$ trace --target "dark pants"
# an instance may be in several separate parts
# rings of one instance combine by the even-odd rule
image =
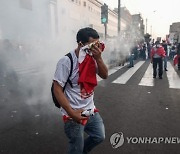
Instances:
[[[129,67],[134,67],[133,59],[134,61],[134,55],[131,54],[129,58]]]
[[[153,77],[156,77],[157,73],[157,65],[158,67],[158,73],[159,77],[162,77],[163,71],[163,62],[162,58],[153,58]]]
[[[180,70],[180,56],[178,59],[178,70]]]

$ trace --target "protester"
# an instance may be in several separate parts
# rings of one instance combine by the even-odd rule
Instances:
[[[158,67],[158,71],[159,79],[162,79],[163,69],[163,65],[162,67],[163,63],[163,59],[166,55],[165,56],[165,51],[163,47],[161,46],[159,41],[156,41],[155,44],[156,45],[152,48],[151,53],[151,62],[153,65],[153,78],[156,78],[157,74],[157,65]]]
[[[164,70],[167,71],[168,71],[167,68],[167,64],[168,50],[167,45],[165,40],[163,40],[162,44],[162,48],[163,47],[165,51],[165,55],[166,55],[164,58]]]
[[[148,41],[147,46],[148,58],[149,59],[150,59],[151,47],[151,45]]]
[[[172,59],[173,61],[175,54],[176,56],[176,48],[174,44],[173,44],[171,48],[170,55],[170,59]]]
[[[178,70],[180,70],[180,43],[178,43],[177,48],[177,54],[174,58],[174,65],[176,65],[177,63],[178,67]]]
[[[146,50],[147,46],[146,48],[146,43],[144,43],[142,49],[142,59],[145,60],[146,60]]]
[[[63,88],[67,80],[69,73],[71,64],[69,58],[65,56],[59,60],[54,77],[54,92],[56,97],[58,101],[61,106],[61,112],[63,116],[64,124],[64,129],[65,133],[69,140],[69,144],[68,153],[73,154],[84,154],[89,152],[97,145],[102,142],[105,138],[105,130],[104,126],[103,121],[94,104],[93,98],[94,94],[94,88],[97,84],[96,75],[96,71],[101,78],[106,79],[108,75],[108,69],[104,63],[101,55],[103,50],[104,46],[99,40],[99,36],[96,30],[87,27],[79,30],[76,37],[78,45],[76,49],[70,52],[72,56],[73,62],[73,70],[70,79],[72,83],[72,88],[68,83],[63,93]],[[85,111],[89,114],[91,110],[91,115],[95,116],[81,115]],[[84,140],[84,132],[88,133],[88,137]],[[89,83],[86,82],[88,79]]]
[[[129,54],[129,64],[128,68],[134,67],[134,51],[133,48]]]
[[[135,45],[133,49],[134,56],[134,60],[137,60],[139,55],[138,46],[139,45]]]

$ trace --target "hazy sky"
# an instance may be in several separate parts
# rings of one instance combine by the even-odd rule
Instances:
[[[141,13],[144,20],[144,24],[146,25],[146,18],[147,20],[147,32],[153,35],[154,38],[158,36],[165,37],[165,35],[169,33],[169,26],[174,22],[180,22],[180,10],[179,8],[180,4],[180,0],[173,0],[169,1],[161,0],[121,0],[121,6],[126,6],[126,7],[130,12],[132,14]],[[118,5],[118,0],[101,0],[112,8],[117,7]]]

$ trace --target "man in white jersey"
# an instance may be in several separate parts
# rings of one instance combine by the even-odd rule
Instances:
[[[94,89],[92,92],[85,95],[87,97],[82,97],[82,87],[78,84],[80,75],[79,72],[80,59],[82,59],[82,55],[86,55],[87,50],[83,49],[94,42],[99,42],[99,36],[96,30],[86,27],[88,28],[83,28],[79,30],[76,37],[78,45],[76,49],[70,52],[72,56],[73,61],[73,65],[72,74],[70,80],[72,83],[72,88],[70,84],[67,84],[63,93],[63,88],[68,78],[71,66],[71,60],[66,56],[60,59],[57,65],[56,70],[53,81],[54,83],[54,93],[58,101],[61,106],[61,112],[63,116],[64,122],[64,127],[65,133],[69,140],[69,144],[68,153],[73,154],[83,154],[87,153],[93,149],[97,145],[102,142],[105,138],[105,131],[103,121],[94,104],[93,98],[94,96]],[[108,76],[108,70],[106,66],[103,61],[101,54],[102,50],[98,43],[91,48],[92,49],[88,49],[95,64],[95,69],[97,73],[101,78],[106,79]],[[88,110],[94,111],[93,116],[85,117],[81,113]],[[88,137],[84,140],[84,132],[88,133]],[[89,73],[93,75],[93,72]]]

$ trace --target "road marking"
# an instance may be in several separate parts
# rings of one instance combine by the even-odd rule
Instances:
[[[154,82],[153,75],[152,76],[153,72],[152,74],[153,68],[151,63],[150,63],[144,75],[139,84],[139,85],[146,86],[154,86]]]
[[[174,69],[174,68],[170,62],[167,62],[167,65],[168,71],[166,72],[169,83],[169,88],[171,88],[180,89],[180,78],[177,73]]]
[[[108,76],[114,73],[120,69],[126,66],[128,63],[125,63],[124,66],[118,66],[108,70]],[[104,79],[100,78],[97,74],[97,80],[98,82]]]
[[[120,77],[113,81],[113,83],[123,84],[127,84],[126,83],[138,69],[143,65],[145,61],[140,61],[134,65],[134,67],[129,68],[125,73],[120,76]]]

